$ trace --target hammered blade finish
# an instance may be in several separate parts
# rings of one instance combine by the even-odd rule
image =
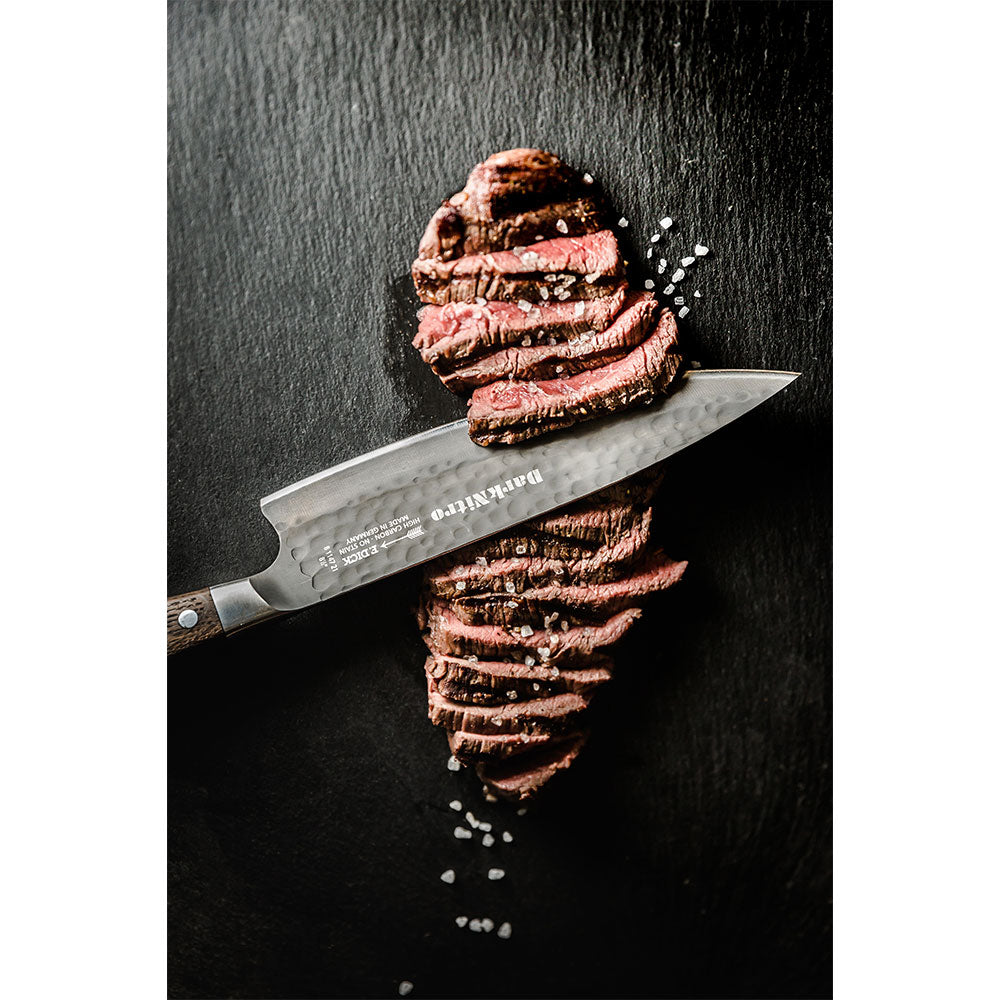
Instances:
[[[272,566],[249,579],[257,591],[274,609],[293,611],[386,577],[560,507],[628,477],[664,459],[746,413],[797,378],[796,373],[698,370],[688,373],[677,390],[648,407],[585,424],[517,446],[482,448],[470,442],[466,420],[443,426],[363,456],[295,484],[261,501],[262,510],[279,534],[280,552]]]

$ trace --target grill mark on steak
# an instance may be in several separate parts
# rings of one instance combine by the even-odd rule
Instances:
[[[504,378],[516,380],[565,377],[605,365],[623,357],[646,337],[657,310],[656,301],[652,293],[632,293],[628,295],[624,308],[604,331],[596,332],[589,330],[576,336],[574,340],[560,343],[510,347],[481,357],[465,365],[448,370],[432,365],[445,387],[456,393],[463,393]]]
[[[470,625],[494,624],[508,629],[524,624],[537,628],[539,623],[557,613],[560,619],[579,623],[603,619],[636,603],[652,594],[666,590],[680,580],[687,566],[687,562],[676,562],[660,551],[647,556],[628,577],[612,582],[582,586],[564,586],[554,585],[526,590],[516,595],[475,595],[454,599],[451,603],[452,610],[461,621]]]
[[[428,677],[428,714],[432,724],[441,726],[452,731],[484,734],[521,733],[531,734],[562,731],[574,724],[589,702],[589,697],[572,693],[562,693],[551,697],[492,706],[482,706],[450,701],[439,691],[433,678]]]
[[[462,205],[456,204],[454,195],[434,213],[419,244],[418,259],[450,260],[460,256],[533,244],[538,237],[549,239],[565,235],[576,236],[594,232],[606,227],[608,220],[595,199],[587,197],[526,209],[494,220],[476,219],[462,212]],[[559,221],[565,224],[565,231],[556,226]]]
[[[570,766],[584,746],[588,735],[581,732],[569,735],[562,741],[551,741],[543,747],[525,754],[495,762],[484,762],[477,765],[477,775],[487,788],[497,796],[515,802],[529,800],[558,772]]]
[[[473,392],[468,416],[472,441],[481,445],[519,442],[559,428],[649,402],[666,390],[680,368],[681,356],[676,350],[676,320],[665,308],[652,335],[625,357],[593,372],[585,372],[567,379],[535,382],[507,382],[481,387]]]
[[[585,301],[578,316],[578,301],[546,301],[526,313],[514,303],[495,301],[483,305],[455,302],[442,306],[428,305],[421,308],[418,332],[413,342],[425,362],[440,366],[442,370],[461,364],[469,359],[511,345],[520,344],[527,336],[537,343],[541,337],[561,342],[590,330],[605,331],[625,302],[627,287],[623,281],[606,297]]]
[[[456,301],[471,301],[477,298],[537,301],[541,298],[540,287],[552,289],[559,283],[545,283],[543,275],[551,273],[574,279],[569,285],[572,299],[592,298],[613,293],[623,272],[623,264],[614,234],[608,229],[579,237],[565,237],[536,243],[524,250],[515,249],[460,257],[450,261],[416,259],[411,269],[417,294],[421,301],[441,305]]]
[[[487,551],[490,540],[463,549],[432,564],[426,572],[425,580],[429,591],[434,595],[451,598],[491,592],[515,594],[528,588],[553,584],[566,585],[607,582],[620,577],[646,551],[651,531],[652,511],[646,510],[637,524],[613,544],[600,547],[584,558],[572,560],[549,559],[543,556],[518,556],[490,561],[480,554],[480,549]],[[475,562],[476,557],[488,560],[485,565]],[[514,590],[509,590],[508,583],[513,585]]]
[[[463,622],[447,603],[433,599],[424,611],[427,629],[424,635],[425,642],[431,652],[467,658],[472,655],[497,660],[516,658],[523,660],[528,654],[538,662],[545,661],[560,669],[563,664],[585,665],[591,656],[623,638],[642,613],[641,608],[631,607],[614,614],[601,624],[574,626],[564,631],[528,630],[530,634],[517,634],[495,625],[470,625]]]
[[[425,661],[425,670],[435,681],[442,694],[455,701],[465,701],[463,690],[488,693],[504,702],[510,702],[509,691],[515,691],[520,701],[567,692],[585,694],[611,678],[613,665],[609,657],[595,653],[584,667],[555,670],[541,661],[531,665],[513,661],[472,660],[433,652]]]

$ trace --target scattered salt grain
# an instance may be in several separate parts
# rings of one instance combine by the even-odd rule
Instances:
[[[556,221],[556,227],[558,231],[564,234],[568,233],[568,226],[564,219],[561,218]]]
[[[659,223],[661,227],[665,230],[670,228],[673,224],[673,220],[669,217],[664,217]]]
[[[651,258],[653,254],[653,248],[649,248],[646,253],[647,259]]]
[[[476,919],[472,919],[468,925],[469,929],[474,932],[481,932],[482,928],[482,924],[480,920]]]
[[[503,831],[502,836],[502,840],[506,843],[513,843],[513,838],[512,834],[508,831]]]
[[[678,317],[683,318],[688,314],[690,310],[687,306],[683,306],[678,312]]]
[[[406,996],[413,990],[413,983],[408,981],[403,981],[399,983],[398,990],[398,994],[401,996]]]
[[[594,178],[588,173],[585,173],[582,178],[583,182],[586,184],[591,184],[594,182]]]
[[[687,267],[695,262],[695,258],[691,256],[683,257],[681,261],[682,266]]]
[[[555,296],[557,300],[562,301],[569,299],[571,294],[568,290],[564,289],[560,289],[555,292]]]
[[[651,280],[646,280],[644,283],[645,289],[649,290],[653,289],[655,283]]]
[[[619,220],[618,225],[623,228],[627,228],[628,224],[629,224],[627,218],[621,217]]]
[[[469,918],[466,916],[459,916],[455,918],[455,922],[458,927],[463,928],[469,923]]]
[[[536,242],[541,241],[545,238],[544,237],[543,235],[537,235],[533,238]]]
[[[702,297],[700,290],[697,290],[693,293],[695,298],[699,298]]]
[[[694,252],[696,256],[703,256],[709,254],[709,247],[699,244],[695,245]]]
[[[484,306],[487,304],[487,300],[483,297],[475,297],[475,301],[477,305]]]
[[[540,690],[540,685],[537,683],[533,683],[533,689],[536,691]]]
[[[661,260],[657,267],[657,274],[663,274],[666,268],[666,261]]]
[[[508,593],[516,593],[516,587],[513,582],[508,581],[505,585],[505,588]]]
[[[533,630],[530,626],[526,625],[522,625],[520,628],[520,635],[525,638],[533,635]]]
[[[590,272],[584,276],[584,280],[589,284],[593,284],[600,276],[600,272]]]
[[[537,650],[542,660],[547,660],[550,655],[550,651],[549,647],[541,647]]]
[[[479,824],[474,815],[470,810],[465,813],[465,819],[473,829],[477,828]]]
[[[684,277],[686,272],[682,268],[678,268],[671,277],[671,281],[675,283],[681,281]]]
[[[505,875],[505,871],[503,869],[495,868],[491,868],[488,872],[488,879],[494,881],[503,879]]]
[[[517,690],[508,690],[507,695],[508,699],[513,700],[517,699]]]
[[[474,663],[478,662],[478,656],[476,655],[470,655],[466,657],[466,658],[468,662],[472,662]]]
[[[488,918],[482,918],[481,923],[482,929],[486,932],[490,932],[493,930],[494,924],[492,920]]]
[[[454,829],[454,835],[455,839],[472,839],[472,831],[460,826]]]
[[[458,591],[464,591],[466,588],[466,581],[457,581],[454,588]]]
[[[519,606],[517,602],[513,600],[505,602],[505,607],[511,609],[515,609]]]
[[[517,301],[517,307],[526,313],[530,312],[532,308],[531,303],[526,300],[522,299]]]
[[[517,816],[522,816],[526,815],[527,811],[527,808],[523,807],[516,811]]]
[[[659,241],[660,239],[660,234],[656,233],[657,234],[653,234],[650,238],[650,243],[655,243]]]
[[[485,847],[490,847],[495,843],[495,839],[491,833],[485,833],[482,839],[482,845]]]
[[[549,298],[549,292],[547,288],[543,285],[539,287],[539,293],[544,301]]]
[[[461,766],[458,760],[452,755],[448,759],[447,764],[448,770],[452,771],[456,771],[460,770]]]
[[[449,804],[450,808],[455,811],[461,811],[462,807],[461,801],[456,799],[457,800],[452,800]]]
[[[497,797],[487,790],[487,786],[483,785],[483,793],[485,801],[489,803],[495,803],[499,801]]]
[[[499,715],[491,717],[490,721],[494,726],[500,727],[503,723],[503,718]]]
[[[480,822],[479,826],[481,830],[485,833],[489,833],[491,831],[492,827],[491,823],[487,822]]]
[[[527,547],[523,544],[519,544],[515,547],[515,551],[517,555],[525,555],[527,551]]]
[[[530,656],[525,656],[524,661],[525,666],[534,666],[536,661],[535,661],[534,657]]]
[[[563,620],[560,624],[562,631],[566,632],[569,628],[569,621]]]
[[[555,372],[558,374],[563,372],[564,370],[564,366],[560,365],[555,367]]]
[[[448,884],[453,884],[456,878],[454,870],[448,869],[440,875],[440,880]]]
[[[674,305],[684,305],[685,301],[684,296],[678,296],[673,299]]]
[[[512,932],[512,925],[508,922],[504,922],[500,926],[497,932],[497,937],[504,939],[510,939]]]
[[[484,567],[488,565],[486,558],[482,556],[478,556],[475,560],[476,564]]]
[[[585,310],[585,306],[582,301],[577,303],[574,307],[574,316],[579,317],[583,315]]]
[[[664,290],[664,294],[668,295],[672,294],[675,289],[675,284],[669,284]]]

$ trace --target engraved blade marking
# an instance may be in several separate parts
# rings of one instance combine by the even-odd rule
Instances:
[[[280,551],[271,567],[250,579],[261,596],[277,610],[296,610],[401,571],[577,500],[661,461],[754,408],[798,377],[795,373],[699,370],[687,373],[682,386],[651,406],[584,424],[517,446],[482,448],[471,442],[463,419],[349,461],[262,499],[261,508],[279,534]]]

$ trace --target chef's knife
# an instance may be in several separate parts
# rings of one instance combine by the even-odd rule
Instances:
[[[748,412],[794,380],[798,373],[744,370],[694,370],[684,374],[679,387],[650,406],[584,424],[516,446],[484,448],[471,442],[464,419],[400,441],[292,484],[260,501],[261,509],[278,534],[280,547],[273,565],[254,576],[167,599],[168,652],[174,652],[215,636],[233,632],[287,612],[295,611],[401,571],[565,505],[642,471]]]

